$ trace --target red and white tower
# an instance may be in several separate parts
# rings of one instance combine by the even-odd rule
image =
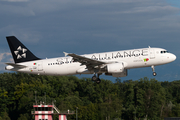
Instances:
[[[34,109],[35,120],[53,120],[53,116],[52,118],[54,112],[53,107],[54,109],[53,105],[33,105]]]
[[[50,105],[45,105],[39,104],[41,105],[33,105],[34,111],[32,111],[32,114],[35,115],[35,120],[53,120],[53,115],[55,114],[57,115],[58,113],[59,117],[59,120],[67,120],[67,115],[71,115],[74,114],[74,111],[71,111],[70,113],[69,109],[66,113],[66,111],[64,112],[60,112],[60,111],[54,104]]]

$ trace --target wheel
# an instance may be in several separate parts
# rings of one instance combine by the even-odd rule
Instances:
[[[101,80],[98,78],[96,82],[97,84],[101,83]]]
[[[158,74],[155,72],[153,72],[153,76],[156,76]]]
[[[98,78],[94,75],[92,78],[92,81],[96,81],[97,79]]]

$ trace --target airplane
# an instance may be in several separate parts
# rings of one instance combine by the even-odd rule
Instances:
[[[7,36],[6,38],[8,43],[15,63],[5,63],[8,65],[4,68],[7,70],[28,73],[28,74],[47,75],[64,75],[87,74],[94,74],[92,78],[92,80],[96,82],[96,83],[100,83],[101,81],[102,80],[98,77],[103,74],[108,75],[115,77],[123,77],[127,76],[128,70],[130,69],[146,67],[151,67],[153,72],[153,75],[156,76],[157,74],[155,71],[155,66],[166,64],[172,62],[177,58],[174,54],[170,53],[166,50],[161,48],[150,48],[152,47],[144,48],[127,50],[117,51],[98,53],[79,55],[72,53],[68,53],[64,52],[65,56],[66,57],[60,57],[48,59],[41,59],[37,57],[25,46],[14,36]]]

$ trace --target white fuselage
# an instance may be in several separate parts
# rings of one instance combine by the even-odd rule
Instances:
[[[146,67],[155,66],[169,63],[175,60],[176,56],[172,53],[168,53],[165,49],[157,48],[144,48],[140,49],[135,49],[122,51],[118,51],[99,53],[80,55],[82,56],[96,60],[105,62],[111,64],[109,63],[116,62],[123,62],[124,64],[124,69],[128,69]],[[58,58],[46,59],[38,60],[27,62],[18,63],[18,65],[22,65],[26,66],[25,68],[21,68],[21,69],[11,66],[10,65],[5,68],[8,70],[29,73],[33,74],[46,75],[65,75],[84,74],[93,74],[94,72],[95,71],[90,71],[86,69],[86,65],[81,65],[81,63],[77,62],[73,62],[72,57],[60,57]]]

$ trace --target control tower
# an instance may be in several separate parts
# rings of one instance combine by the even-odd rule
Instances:
[[[53,115],[58,114],[59,116],[59,120],[67,120],[67,115],[71,115],[76,113],[73,111],[68,111],[70,110],[64,111],[60,111],[54,104],[53,102],[50,106],[50,104],[47,105],[41,104],[43,102],[39,102],[41,103],[39,105],[35,104],[37,105],[33,105],[34,111],[32,111],[32,115],[35,115],[35,120],[53,120]]]

